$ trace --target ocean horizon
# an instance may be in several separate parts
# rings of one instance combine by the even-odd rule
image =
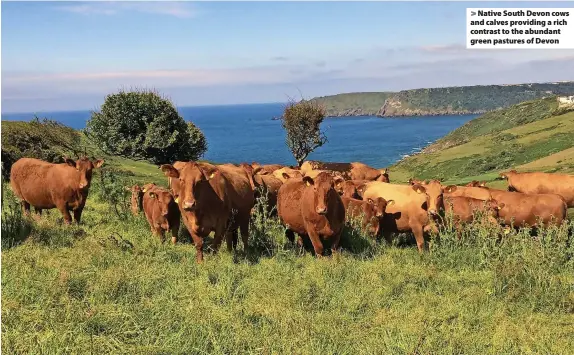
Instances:
[[[339,162],[359,161],[378,168],[389,166],[406,156],[416,153],[426,146],[479,115],[449,115],[447,116],[422,116],[394,118],[390,117],[363,116],[343,117],[326,117],[321,127],[327,136],[328,142],[309,155],[308,159]],[[235,163],[256,161],[264,164],[275,163],[293,165],[295,161],[285,142],[285,134],[280,121],[272,119],[281,115],[286,103],[259,103],[255,104],[210,105],[177,107],[179,114],[187,121],[191,121],[203,131],[208,143],[208,149],[203,158],[212,161],[220,163],[228,162]],[[83,129],[93,110],[76,110],[70,111],[14,113],[2,113],[2,121],[30,121],[36,116],[51,119],[76,129]]]

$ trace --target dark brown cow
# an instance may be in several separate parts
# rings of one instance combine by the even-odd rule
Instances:
[[[132,204],[135,199],[142,200],[141,207],[150,226],[153,234],[159,237],[162,242],[164,241],[164,236],[166,232],[170,231],[172,236],[171,240],[174,245],[177,241],[177,238],[180,225],[180,220],[181,214],[177,204],[172,194],[166,189],[152,183],[144,185],[141,189],[137,184],[132,187]]]
[[[394,200],[395,202],[392,206],[388,206],[382,224],[384,237],[389,243],[391,240],[391,234],[399,232],[412,232],[416,239],[418,248],[421,253],[425,247],[424,232],[431,230],[437,231],[434,223],[434,219],[444,207],[443,202],[443,194],[446,188],[452,188],[451,186],[443,187],[438,180],[431,180],[428,184],[424,185],[417,184],[410,186],[385,183],[375,181],[366,183],[364,188],[363,199],[382,197],[387,200]]]
[[[105,161],[100,159],[93,162],[84,157],[76,161],[66,158],[63,164],[54,164],[32,158],[21,158],[12,165],[10,177],[11,188],[17,197],[22,200],[22,205],[25,215],[29,215],[31,205],[40,213],[44,209],[51,209],[56,208],[63,214],[65,224],[70,224],[72,219],[69,211],[73,211],[74,221],[79,223],[83,209],[85,205],[91,183],[93,169],[101,167]]]
[[[345,215],[348,222],[352,219],[362,219],[362,226],[363,232],[375,238],[379,235],[380,231],[381,220],[384,216],[387,205],[391,205],[395,203],[392,200],[388,201],[382,198],[373,199],[369,199],[365,201],[342,196],[342,200],[346,211]]]
[[[291,179],[285,176],[287,182],[282,185],[278,193],[278,214],[282,223],[287,226],[286,236],[293,242],[295,232],[301,236],[308,235],[312,243],[317,257],[322,256],[324,248],[321,239],[332,239],[331,247],[333,251],[337,250],[345,222],[345,209],[341,198],[334,189],[333,177],[328,174],[321,174],[315,179],[307,177]]]
[[[485,187],[479,187],[489,192],[493,199],[505,205],[499,212],[499,216],[504,225],[509,226],[513,225],[515,228],[524,227],[535,227],[539,226],[539,218],[543,226],[547,226],[551,224],[560,224],[565,220],[567,212],[567,206],[565,201],[560,195],[552,194],[529,194],[517,192],[513,192]]]
[[[305,175],[309,175],[311,171],[316,170],[330,171],[339,173],[347,180],[364,180],[373,181],[390,182],[387,168],[383,169],[375,169],[363,163],[358,162],[346,163],[320,162],[321,161],[305,161],[301,167],[301,172]]]
[[[536,172],[524,173],[519,173],[512,169],[511,171],[499,174],[501,179],[508,180],[508,190],[530,194],[556,194],[562,196],[566,202],[568,207],[574,207],[574,175],[570,175],[553,173]]]

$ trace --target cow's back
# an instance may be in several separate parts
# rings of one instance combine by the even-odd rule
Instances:
[[[248,173],[241,167],[237,167],[230,165],[219,165],[218,167],[230,185],[229,191],[231,200],[234,207],[245,213],[249,213],[254,204],[254,193]]]
[[[565,219],[567,213],[565,200],[561,196],[554,194],[529,194],[518,192],[513,192],[495,189],[489,189],[492,197],[499,202],[506,204],[499,212],[499,216],[503,219],[505,224],[509,225],[513,224],[518,227],[523,225],[532,226],[538,224],[538,220],[542,219],[543,224],[548,224],[553,220],[559,224]]]
[[[363,163],[356,162],[351,163],[350,174],[350,178],[353,180],[365,180],[372,181],[376,179],[381,175],[380,171],[367,165]]]
[[[453,192],[445,192],[443,196],[450,197],[464,197],[476,199],[485,201],[491,199],[491,194],[489,190],[484,188],[479,187],[475,187],[457,186]]]
[[[557,194],[563,197],[569,207],[574,207],[574,176],[572,175],[537,172],[530,173],[520,173],[509,175],[508,182],[510,187],[519,192],[531,194]]]
[[[47,209],[57,207],[54,200],[60,198],[65,199],[74,192],[70,187],[75,169],[63,164],[54,164],[32,158],[21,158],[11,166],[11,186],[16,196],[36,207]]]

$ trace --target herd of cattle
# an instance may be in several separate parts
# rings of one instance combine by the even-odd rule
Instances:
[[[425,248],[424,234],[430,231],[437,231],[445,213],[452,214],[456,228],[473,221],[476,210],[486,214],[491,222],[519,228],[562,223],[566,219],[568,207],[574,207],[574,176],[539,172],[519,173],[513,170],[500,174],[500,179],[508,180],[508,191],[486,187],[484,182],[473,181],[465,186],[443,186],[439,180],[425,181],[410,179],[408,185],[390,183],[388,169],[376,169],[361,163],[335,163],[305,161],[300,168],[280,165],[240,164],[224,164],[218,165],[202,162],[178,162],[159,166],[169,180],[167,189],[152,183],[141,186],[126,187],[132,192],[132,213],[143,211],[153,233],[162,238],[169,231],[172,236],[172,243],[176,243],[181,219],[189,232],[196,248],[198,262],[203,261],[203,239],[214,231],[213,249],[217,250],[224,237],[229,250],[236,248],[240,233],[246,250],[248,246],[250,220],[258,197],[266,197],[268,213],[277,215],[286,228],[286,236],[293,243],[297,233],[299,245],[304,237],[309,238],[318,257],[323,254],[323,240],[329,240],[333,251],[337,251],[344,224],[353,218],[362,218],[364,231],[374,237],[381,235],[389,242],[395,233],[410,232],[414,234],[420,252]],[[75,221],[79,223],[89,190],[93,169],[101,167],[104,160],[67,159],[61,164],[54,164],[31,158],[22,158],[13,164],[11,171],[11,187],[16,196],[21,199],[24,212],[29,215],[31,205],[39,215],[43,209],[57,208],[63,215],[65,224],[71,223],[71,210]]]

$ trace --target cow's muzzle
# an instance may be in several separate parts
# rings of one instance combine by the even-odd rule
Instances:
[[[183,206],[185,210],[191,210],[195,209],[196,205],[196,201],[185,201]]]
[[[325,215],[327,212],[327,208],[325,207],[321,208],[317,208],[316,211],[319,215]]]

